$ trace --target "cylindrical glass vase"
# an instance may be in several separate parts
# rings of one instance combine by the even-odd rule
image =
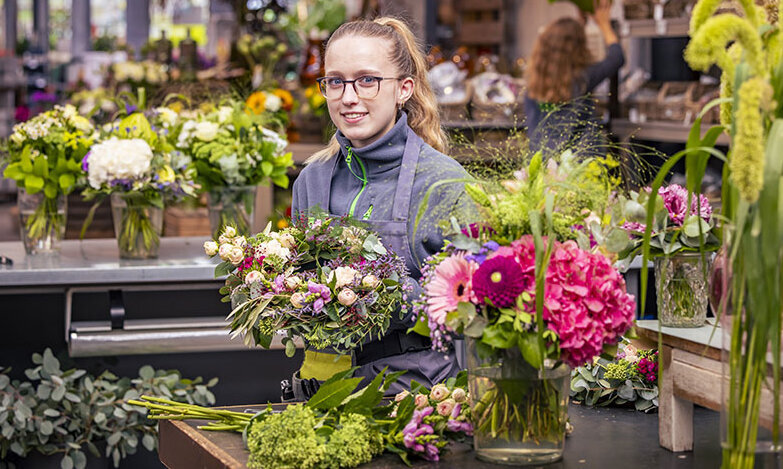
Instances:
[[[708,302],[707,282],[709,274],[709,255],[694,252],[677,254],[669,257],[657,257],[654,261],[658,316],[661,326],[672,327],[700,327],[705,324]]]
[[[153,205],[139,193],[116,193],[111,195],[111,204],[115,233],[118,243],[120,258],[127,259],[142,259],[157,258],[163,226],[163,208]]]
[[[217,239],[227,225],[235,227],[238,235],[245,236],[251,235],[255,210],[256,192],[256,186],[240,186],[238,187],[224,187],[216,188],[208,193],[208,212],[211,230],[214,238]]]
[[[31,255],[44,254],[54,254],[60,251],[60,244],[65,235],[67,208],[67,197],[60,193],[54,198],[46,197],[43,190],[31,195],[23,188],[19,188],[17,202],[20,218],[20,225],[21,237],[27,254]]]
[[[495,463],[515,465],[537,465],[551,463],[562,458],[565,440],[570,378],[570,368],[564,364],[539,370],[525,361],[516,347],[498,352],[498,356],[490,357],[479,356],[477,340],[466,338],[468,377],[474,433],[474,448],[479,459]]]

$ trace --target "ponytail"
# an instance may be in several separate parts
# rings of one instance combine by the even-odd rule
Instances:
[[[401,20],[389,17],[381,17],[372,21],[362,20],[345,23],[336,30],[327,43],[326,50],[334,40],[347,36],[376,37],[388,40],[392,46],[389,52],[389,59],[398,68],[400,77],[411,77],[414,81],[413,94],[403,107],[408,115],[408,124],[415,133],[421,137],[423,141],[444,154],[448,148],[448,139],[442,127],[436,99],[428,79],[425,57],[419,44],[408,26]],[[327,160],[339,152],[339,144],[334,135],[326,148],[314,154],[308,159],[307,163]]]

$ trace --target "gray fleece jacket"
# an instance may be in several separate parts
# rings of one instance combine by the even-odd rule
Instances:
[[[323,162],[312,163],[303,169],[293,186],[292,211],[294,215],[317,208],[318,200],[324,189],[322,185],[330,181],[331,189],[328,210],[332,215],[351,215],[356,219],[387,220],[392,218],[392,205],[407,137],[407,116],[404,112],[391,130],[375,142],[363,148],[351,148],[349,153],[350,142],[341,132],[337,131],[337,138],[340,144],[339,161],[335,167],[333,159]],[[461,221],[469,220],[475,209],[464,191],[464,182],[442,184],[432,191],[424,215],[416,228],[415,220],[426,193],[435,182],[451,179],[463,179],[469,176],[459,163],[424,143],[421,148],[413,185],[408,221],[408,237],[415,264],[420,266],[427,257],[437,252],[443,247],[444,239],[440,226],[452,216]],[[363,168],[367,181],[366,186],[360,178]],[[330,180],[326,175],[334,166],[334,172]],[[418,280],[420,272],[411,272],[411,276]]]

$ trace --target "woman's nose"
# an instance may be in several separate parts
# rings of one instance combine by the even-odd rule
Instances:
[[[342,103],[346,105],[356,104],[359,100],[355,87],[354,83],[349,83],[351,84],[346,84],[342,97]]]

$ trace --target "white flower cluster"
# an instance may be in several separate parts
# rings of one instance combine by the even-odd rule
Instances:
[[[59,125],[58,122],[47,114],[23,123],[17,124],[13,127],[13,133],[10,138],[16,143],[20,144],[28,139],[35,140],[47,136],[51,127]]]
[[[192,144],[194,139],[206,142],[212,141],[217,137],[220,130],[220,124],[204,120],[200,121],[192,120],[187,120],[183,125],[179,135],[176,146],[180,148],[187,148]]]
[[[214,241],[208,241],[204,243],[204,249],[206,254],[211,257],[218,254],[223,261],[228,261],[237,266],[244,258],[244,249],[247,244],[247,239],[243,236],[238,236],[235,228],[231,226],[227,226],[219,238],[219,243]]]
[[[282,235],[276,233],[270,233],[271,239],[256,246],[256,255],[259,257],[263,256],[268,257],[275,256],[286,262],[290,257],[294,241],[292,236],[286,234]]]
[[[103,184],[107,184],[116,179],[140,179],[149,172],[153,155],[152,150],[146,141],[139,139],[120,139],[114,137],[92,146],[88,155],[88,178],[90,186],[98,190]]]
[[[167,79],[166,71],[163,65],[152,62],[147,61],[143,62],[125,62],[113,64],[112,69],[116,82],[124,82],[130,80],[140,82],[145,80],[150,83],[161,83]]]
[[[261,129],[264,136],[275,144],[275,154],[279,155],[282,154],[288,145],[287,140],[280,134],[271,130],[262,127]]]

